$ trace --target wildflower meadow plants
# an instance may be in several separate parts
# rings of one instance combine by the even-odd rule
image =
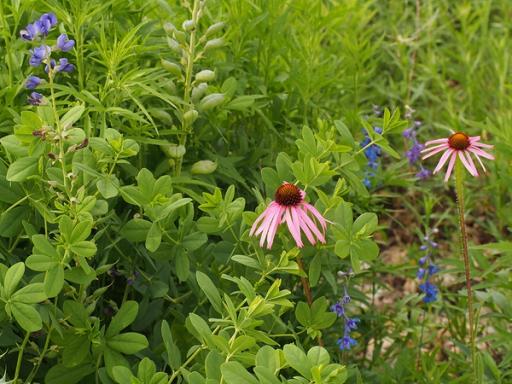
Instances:
[[[508,216],[510,169],[509,101],[507,97],[507,16],[512,9],[506,2],[466,2],[453,8],[439,0],[407,4],[313,0],[275,1],[172,0],[6,1],[0,1],[0,372],[6,383],[84,384],[405,383],[507,383],[512,375],[510,331],[510,222]],[[462,125],[468,129],[437,140],[437,132]],[[456,255],[456,227],[461,231],[462,259]],[[436,177],[446,167],[445,184]],[[463,179],[466,170],[475,177]],[[455,191],[449,182],[455,174]]]

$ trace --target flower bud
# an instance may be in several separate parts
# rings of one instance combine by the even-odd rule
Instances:
[[[177,31],[176,27],[171,23],[169,22],[165,22],[167,23],[164,23],[163,27],[166,33],[170,35],[176,31]]]
[[[206,50],[215,49],[223,46],[224,44],[224,39],[222,38],[214,38],[216,39],[209,40],[205,45],[204,49]]]
[[[200,160],[202,161],[198,161],[192,165],[191,169],[191,173],[194,174],[202,174],[204,175],[213,173],[216,169],[218,164],[210,160]]]
[[[198,86],[193,88],[191,96],[192,96],[192,100],[195,101],[199,100],[205,93],[208,87],[209,86],[205,83],[200,83]]]
[[[167,42],[170,49],[175,52],[180,53],[181,51],[181,47],[179,43],[175,39],[168,37],[167,38]]]
[[[181,67],[177,64],[164,59],[161,59],[161,63],[164,69],[168,71],[168,72],[177,76],[181,76]]]
[[[166,124],[171,126],[173,122],[172,117],[169,113],[164,110],[155,108],[149,110],[150,114],[154,117]]]
[[[183,115],[183,119],[184,121],[187,125],[191,125],[197,119],[199,114],[198,113],[196,110],[193,109],[188,111]]]
[[[186,41],[186,36],[184,32],[176,30],[173,34],[174,38],[180,43],[185,43]]]
[[[225,99],[225,95],[221,93],[213,93],[211,94],[206,96],[201,100],[200,104],[200,108],[205,111],[213,108],[223,103]]]
[[[193,20],[185,20],[182,25],[182,29],[185,31],[190,31],[195,28],[195,24]]]
[[[215,77],[215,72],[214,72],[210,70],[202,70],[195,75],[195,80],[198,82],[207,82],[212,81]]]
[[[209,27],[206,32],[206,36],[214,34],[222,29],[225,25],[225,23],[223,22],[217,22]]]
[[[161,148],[168,157],[175,158],[175,159],[180,158],[184,156],[186,152],[186,148],[182,145],[173,144],[170,144],[166,145],[162,145]]]

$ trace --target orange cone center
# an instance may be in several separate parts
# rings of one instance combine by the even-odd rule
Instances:
[[[462,132],[456,132],[449,137],[448,142],[449,146],[454,149],[459,150],[464,150],[470,146],[470,143],[469,136]]]
[[[302,196],[299,188],[294,185],[289,183],[285,183],[278,188],[275,194],[275,201],[279,204],[285,206],[294,206],[299,204],[302,200]]]

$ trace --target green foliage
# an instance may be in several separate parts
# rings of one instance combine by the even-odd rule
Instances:
[[[462,130],[497,143],[487,178],[467,180],[467,208],[477,312],[479,320],[476,371],[480,383],[507,383],[511,378],[510,298],[512,145],[508,18],[512,5],[507,1],[413,2],[282,0],[131,0],[8,0],[0,2],[0,370],[14,383],[78,384],[85,383],[120,384],[437,383],[470,382],[462,259],[458,258],[455,208],[449,192],[436,181],[420,183],[402,153],[409,148],[400,135],[416,118],[424,122],[418,133],[422,142],[435,137],[434,131]],[[294,183],[306,193],[305,199],[328,220],[325,242],[299,248],[282,222],[271,250],[260,247],[250,229],[283,182]],[[19,31],[46,12],[54,12],[60,23],[45,42],[54,47],[60,32],[76,42],[71,52],[51,52],[67,58],[77,69],[69,74],[28,65],[32,49],[44,42],[21,40]],[[423,255],[416,242],[439,227],[440,299],[430,306],[422,304],[415,280],[418,259]],[[342,352],[337,344],[347,320],[330,309],[346,293],[352,297],[348,315],[359,318],[355,346]],[[45,95],[40,106],[26,106],[25,80],[31,74],[45,79],[35,90]],[[368,169],[367,148],[381,149],[377,169]],[[372,114],[372,103],[383,108]]]

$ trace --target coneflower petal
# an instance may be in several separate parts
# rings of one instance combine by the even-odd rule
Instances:
[[[439,161],[438,165],[436,167],[433,172],[434,174],[440,171],[445,164],[449,157],[454,151],[450,149],[448,149],[442,156]]]
[[[327,223],[325,219],[320,213],[313,205],[306,203],[303,204],[303,205],[306,209],[308,211],[312,213],[318,221],[322,227],[323,231],[325,232],[327,225]]]
[[[424,155],[423,155],[422,159],[424,160],[440,152],[447,150],[449,150],[449,146],[448,145],[444,145],[441,147],[437,148],[431,152]]]
[[[265,216],[265,218],[258,228],[255,233],[255,237],[262,233],[265,229],[266,228],[268,228],[273,217],[273,212],[275,211],[277,204],[273,204],[271,203],[264,212]]]
[[[468,162],[465,156],[463,151],[456,151],[458,152],[458,156],[464,166],[469,172],[472,176],[478,176],[478,174],[477,170],[472,167]]]
[[[448,165],[447,171],[445,176],[444,181],[447,182],[451,174],[454,167],[457,156],[456,152],[454,151],[452,151],[452,155],[450,159],[450,161]]]
[[[474,153],[472,153],[478,161],[480,165],[484,171],[485,172],[487,172],[485,167],[482,161],[478,155]],[[469,156],[470,156],[469,152],[468,155]]]
[[[307,215],[307,211],[303,210],[298,210],[299,214],[302,220],[315,235],[322,243],[325,243],[325,237],[323,233],[322,234],[311,218]]]
[[[443,143],[447,143],[448,141],[447,137],[442,139],[438,139],[432,140],[426,142],[425,145],[428,146],[432,144]]]
[[[469,163],[473,168],[475,172],[475,176],[478,176],[479,174],[474,162],[469,152],[465,151],[463,153],[466,157]]]
[[[308,240],[312,245],[316,244],[316,240],[311,231],[303,219],[302,215],[301,214],[303,211],[299,208],[296,207],[292,208],[292,216],[294,213],[297,217],[296,219],[299,224],[300,228],[304,233],[306,236]]]
[[[420,151],[420,153],[424,153],[440,148],[447,148],[449,147],[448,143],[444,143],[442,144],[441,144],[429,147],[426,147]]]
[[[481,156],[488,159],[493,160],[495,159],[494,156],[486,152],[481,149],[475,147],[471,147],[467,149],[469,150],[469,151],[479,155],[480,156]]]
[[[472,146],[475,147],[484,148],[493,149],[494,147],[494,145],[491,145],[479,142],[472,143]]]
[[[263,223],[260,228],[262,230],[261,234],[260,243],[260,247],[263,247],[264,244],[268,233],[270,229],[272,222],[276,219],[279,208],[278,206],[274,206],[269,210],[267,218]]]
[[[269,230],[267,234],[267,249],[271,249],[275,236],[277,229],[281,222],[281,219],[284,208],[282,207],[277,207],[276,210],[276,214],[275,212],[274,218],[269,228]]]
[[[285,212],[284,217],[287,224],[288,228],[294,239],[298,247],[302,249],[303,245],[300,235],[300,231],[297,227],[290,214],[289,209],[286,209]]]

